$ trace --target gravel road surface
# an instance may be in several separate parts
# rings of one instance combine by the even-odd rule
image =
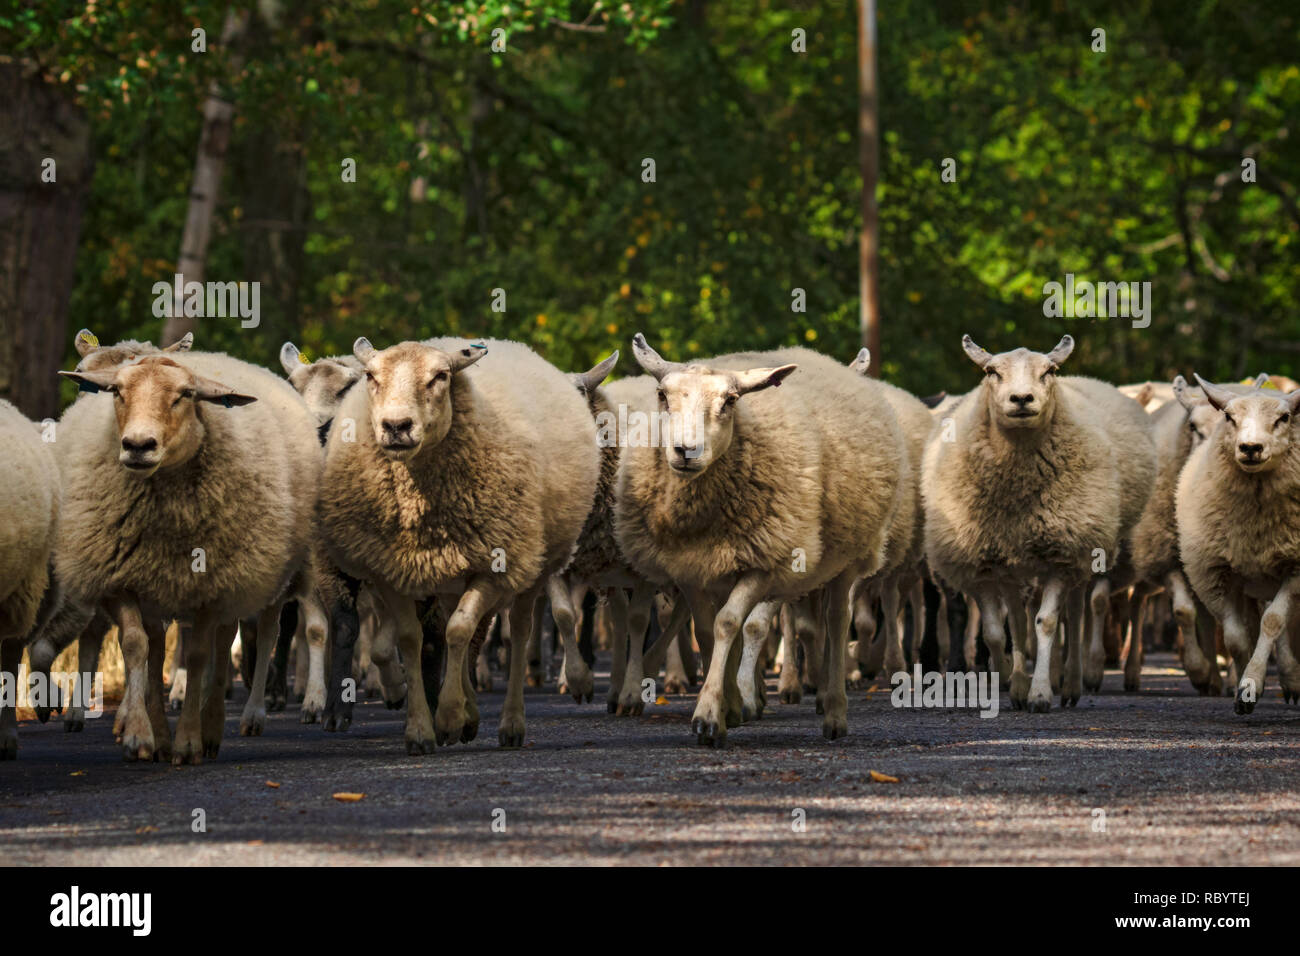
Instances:
[[[415,759],[405,755],[401,715],[374,701],[359,705],[351,731],[334,735],[298,722],[297,707],[270,716],[265,737],[237,737],[242,684],[230,704],[221,757],[196,768],[125,764],[112,740],[111,716],[88,722],[84,734],[66,734],[60,722],[20,725],[20,759],[0,765],[0,859],[8,865],[677,864],[1300,864],[1300,709],[1283,704],[1275,679],[1252,716],[1234,717],[1230,698],[1198,698],[1169,654],[1150,654],[1140,694],[1124,694],[1121,673],[1108,671],[1102,695],[1085,697],[1077,709],[1033,716],[1004,707],[993,720],[968,711],[893,708],[887,690],[849,691],[849,738],[823,741],[812,701],[781,706],[771,691],[765,718],[731,731],[725,751],[701,749],[688,731],[694,697],[673,697],[636,719],[607,715],[599,676],[596,703],[579,706],[547,689],[528,692],[528,742],[522,751],[499,751],[495,738],[504,685],[480,697],[483,719],[479,740]],[[192,831],[196,809],[204,812],[206,832]],[[337,793],[365,794],[354,803],[336,800]]]

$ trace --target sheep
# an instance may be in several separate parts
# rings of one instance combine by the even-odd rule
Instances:
[[[147,354],[173,354],[187,352],[192,348],[193,333],[188,333],[175,343],[160,349],[151,343],[125,339],[112,346],[101,346],[96,336],[87,329],[81,329],[74,339],[74,346],[81,357],[75,371],[96,371],[114,367]]]
[[[922,583],[924,553],[924,510],[921,498],[919,475],[926,442],[934,426],[931,410],[919,399],[902,389],[887,383],[868,378],[871,356],[868,348],[862,348],[849,367],[863,378],[865,383],[879,391],[894,413],[904,434],[908,463],[908,482],[912,500],[898,515],[891,533],[891,556],[886,563],[885,574],[878,575],[877,580],[859,585],[854,600],[854,617],[858,638],[857,662],[866,677],[880,667],[873,659],[871,635],[875,628],[875,599],[879,597],[883,613],[883,665],[885,678],[906,669],[900,623],[899,597],[905,594],[910,602],[913,616],[914,655],[919,656],[921,637],[926,627]]]
[[[1192,683],[1201,694],[1219,694],[1222,684],[1216,661],[1212,626],[1207,615],[1202,615],[1199,628],[1196,602],[1180,561],[1175,514],[1175,498],[1180,474],[1191,452],[1211,433],[1220,415],[1197,386],[1189,386],[1181,375],[1168,388],[1174,400],[1162,404],[1150,415],[1157,450],[1158,472],[1151,496],[1133,532],[1132,558],[1136,581],[1131,602],[1140,613],[1142,603],[1162,589],[1168,592],[1183,640],[1183,665]],[[1126,690],[1138,688],[1142,655],[1142,614],[1135,613],[1125,673]],[[1089,648],[1088,667],[1099,675],[1104,654],[1098,633]],[[1252,389],[1241,386],[1223,386],[1236,394],[1248,394]]]
[[[1022,348],[994,356],[964,336],[963,350],[985,373],[984,382],[951,410],[952,428],[939,428],[926,447],[921,485],[926,506],[926,556],[932,570],[947,584],[977,598],[993,671],[1005,681],[1003,603],[1011,624],[1014,650],[1010,688],[1013,705],[1044,713],[1051,705],[1050,663],[1063,607],[1070,624],[1067,634],[1070,650],[1062,692],[1062,704],[1075,705],[1082,694],[1081,646],[1084,621],[1084,590],[1099,556],[1115,555],[1122,531],[1121,512],[1126,506],[1118,453],[1106,430],[1119,415],[1117,402],[1134,403],[1103,383],[1076,377],[1058,378],[1057,371],[1073,350],[1074,340],[1067,334],[1047,355]],[[1038,646],[1032,683],[1026,670],[1027,638],[1022,589],[1036,581],[1042,585],[1042,598],[1034,618]],[[1149,467],[1154,469],[1154,447],[1149,448]],[[1145,455],[1148,451],[1139,445],[1132,453]]]
[[[214,650],[217,662],[227,659],[238,619],[258,614],[260,642],[256,679],[241,720],[241,734],[260,734],[265,722],[265,671],[285,594],[303,570],[312,536],[320,457],[314,422],[292,387],[269,372],[222,354],[188,353],[183,363],[167,355],[147,355],[113,369],[62,373],[97,394],[83,397],[63,413],[56,450],[68,497],[56,552],[57,575],[75,601],[103,604],[119,627],[128,676],[123,746],[125,758],[197,763],[218,753],[224,721],[225,666],[213,667],[208,694],[187,694],[173,745],[161,701],[162,613],[194,616],[194,630],[187,651],[187,670],[201,674]]]
[[[547,578],[567,566],[593,502],[600,470],[595,424],[585,402],[564,375],[524,345],[510,341],[441,339],[403,343],[378,351],[363,337],[354,344],[353,354],[366,369],[366,387],[352,389],[339,407],[339,416],[359,423],[354,441],[344,441],[336,428],[328,439],[319,511],[323,533],[341,571],[375,585],[395,622],[408,688],[423,687],[420,626],[414,600],[432,595],[455,596],[457,603],[446,624],[446,674],[433,714],[425,695],[409,693],[404,737],[409,754],[429,753],[436,745],[474,739],[479,721],[465,655],[474,637],[494,613],[508,609],[511,634],[526,636]],[[525,731],[523,693],[525,655],[520,636],[512,648],[509,683],[498,732],[501,746],[521,747]]]
[[[701,645],[712,635],[712,652],[691,725],[699,743],[723,746],[728,727],[744,719],[737,674],[742,656],[737,639],[744,626],[745,642],[765,643],[770,625],[770,602],[795,601],[811,595],[828,614],[829,663],[824,696],[823,735],[832,740],[847,734],[844,658],[848,635],[850,589],[857,578],[875,573],[884,564],[889,524],[907,495],[899,474],[906,455],[903,436],[889,405],[847,368],[829,358],[804,349],[722,356],[703,363],[682,364],[665,361],[638,333],[633,342],[634,358],[657,382],[658,409],[676,428],[668,441],[630,443],[620,461],[616,500],[615,540],[636,571],[655,583],[676,583],[691,607]]]
[[[0,698],[0,760],[16,759],[18,744],[15,708],[18,676],[24,640],[35,627],[50,585],[49,569],[60,517],[62,497],[60,474],[49,444],[37,426],[10,403],[0,399],[0,445],[4,450],[0,484],[0,686],[8,685]]]
[[[1300,583],[1300,446],[1294,439],[1294,418],[1300,406],[1300,391],[1284,395],[1261,384],[1244,394],[1195,376],[1209,404],[1222,415],[1210,436],[1190,454],[1179,478],[1174,502],[1179,548],[1186,574],[1197,596],[1222,623],[1225,642],[1238,674],[1234,712],[1248,715],[1263,692],[1269,653],[1276,651],[1279,677],[1287,703],[1300,700],[1300,665],[1296,661],[1297,607],[1295,595]]]

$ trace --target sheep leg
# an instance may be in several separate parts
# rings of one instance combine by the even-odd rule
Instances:
[[[1175,570],[1165,577],[1165,586],[1173,607],[1173,613],[1182,641],[1182,663],[1189,680],[1200,695],[1205,695],[1209,689],[1212,664],[1203,651],[1198,634],[1196,605],[1186,578],[1181,570]]]
[[[192,626],[183,624],[178,627],[177,641],[173,652],[171,685],[168,700],[169,707],[173,710],[181,710],[187,689],[187,670],[185,666],[185,657],[187,640],[192,634]]]
[[[760,719],[766,706],[763,651],[773,628],[773,622],[780,610],[779,602],[762,602],[747,617],[744,626],[744,641],[738,676],[738,681],[742,704],[742,721]]]
[[[633,588],[628,605],[628,656],[616,713],[620,715],[638,716],[643,713],[647,688],[643,688],[644,672],[645,643],[655,591],[653,586],[643,582]],[[654,700],[654,681],[652,676],[649,689],[650,700]]]
[[[378,671],[380,690],[386,709],[399,711],[405,704],[410,688],[398,652],[399,637],[396,622],[380,601],[365,618],[371,628],[372,638],[369,658]]]
[[[960,595],[965,604],[967,611],[966,627],[963,636],[963,653],[967,667],[970,671],[976,669],[977,648],[976,643],[981,631],[981,610],[975,598],[968,595]],[[1027,697],[1027,686],[1025,696]]]
[[[329,622],[320,600],[314,592],[299,596],[299,628],[303,630],[309,659],[308,676],[302,700],[300,722],[306,724],[318,722],[326,704],[325,667],[324,659],[329,627]]]
[[[979,610],[979,618],[982,625],[984,641],[989,653],[989,672],[998,675],[1000,686],[1008,681],[1005,660],[1005,642],[1006,636],[1001,602],[995,590],[978,594]],[[1012,695],[1013,703],[1017,700],[1017,694],[1013,688]],[[1008,619],[1013,615],[1007,614]]]
[[[1143,632],[1146,613],[1152,603],[1149,599],[1149,589],[1140,584],[1135,589],[1134,597],[1130,602],[1130,612],[1128,620],[1128,650],[1124,665],[1124,691],[1138,691],[1140,687],[1142,666],[1144,658],[1144,647]],[[1121,632],[1120,637],[1121,644],[1125,636]]]
[[[1028,614],[1021,603],[1021,598],[1016,588],[1007,588],[1003,594],[1003,600],[1012,611],[1006,615],[1006,625],[1010,630],[1012,638],[1012,670],[1009,686],[1009,691],[1014,709],[1022,709],[1027,706],[1030,684],[1030,677],[1028,668],[1029,628]],[[1000,618],[1000,613],[994,613],[991,617]]]
[[[604,606],[608,614],[611,655],[610,679],[607,695],[607,713],[616,714],[618,710],[618,701],[624,682],[626,672],[628,623],[628,596],[622,587],[606,588]]]
[[[186,694],[176,729],[173,750],[173,764],[178,766],[188,763],[195,765],[201,764],[203,760],[202,716],[201,712],[203,680],[212,653],[219,622],[209,611],[197,613],[186,649],[186,667],[188,672],[196,677],[196,692]]]
[[[1083,647],[1086,624],[1086,585],[1077,585],[1069,590],[1065,602],[1066,653],[1062,686],[1060,691],[1061,707],[1075,707],[1083,693]]]
[[[1275,647],[1289,642],[1289,632],[1300,609],[1300,603],[1294,600],[1296,590],[1300,587],[1300,577],[1291,577],[1283,582],[1276,595],[1268,605],[1260,619],[1258,636],[1253,652],[1241,673],[1239,688],[1252,687],[1255,702],[1261,697],[1265,687],[1265,679],[1270,655]],[[1293,698],[1292,691],[1279,665],[1279,675],[1283,680],[1284,696],[1289,704]]]
[[[1050,671],[1052,655],[1057,638],[1063,601],[1066,590],[1065,584],[1058,578],[1051,577],[1043,588],[1041,600],[1034,620],[1037,640],[1037,652],[1034,671],[1028,698],[1028,707],[1031,712],[1044,713],[1050,711],[1052,694]]]
[[[467,731],[467,708],[470,694],[466,654],[475,637],[481,619],[499,607],[507,596],[494,583],[482,575],[472,580],[462,595],[446,626],[447,651],[444,681],[432,727],[438,743],[449,745],[459,740],[469,740],[462,735]],[[422,746],[429,722],[428,707],[419,693],[408,694],[407,742],[409,752],[428,752],[422,749],[412,750],[412,743]],[[408,635],[404,626],[399,631],[404,664],[407,668],[407,682],[410,687],[421,687],[417,662],[415,675],[406,663],[408,648],[418,662],[420,634],[417,620],[413,635]],[[413,605],[410,614],[414,617]]]
[[[255,666],[253,681],[240,721],[240,736],[261,736],[264,730],[266,719],[266,686],[272,655],[279,636],[282,602],[277,601],[260,611],[257,620],[257,636]],[[217,666],[224,666],[224,662],[218,657]],[[350,657],[346,663],[350,666]]]
[[[230,649],[236,634],[237,626],[235,622],[219,624],[213,631],[212,655],[210,667],[204,675],[199,695],[201,699],[200,722],[202,745],[202,755],[205,759],[217,757],[224,734],[226,687],[232,678],[225,662],[229,659]]]
[[[655,609],[656,617],[660,624],[660,635],[651,647],[647,649],[643,663],[643,672],[648,676],[657,676],[664,665],[670,649],[676,645],[678,635],[686,625],[689,618],[689,611],[684,601],[676,601],[665,595],[660,595],[655,598]]]
[[[821,608],[815,607],[811,596],[805,596],[791,606],[794,632],[803,652],[803,674],[801,678],[804,693],[811,691],[815,694],[816,714],[824,714],[825,668],[823,635],[818,615]]]
[[[1192,593],[1192,600],[1195,611],[1195,630],[1193,637],[1199,647],[1200,652],[1207,662],[1209,670],[1208,677],[1208,684],[1206,692],[1209,696],[1221,696],[1224,691],[1224,680],[1218,665],[1218,622],[1200,600]]]
[[[310,678],[310,666],[309,651],[306,644],[305,631],[305,616],[299,618],[298,627],[293,640],[291,653],[293,658],[294,681],[294,696],[300,702],[305,698],[305,689]],[[369,647],[363,636],[357,645],[363,659],[368,660],[369,656]]]
[[[906,670],[903,642],[903,629],[900,625],[901,609],[899,582],[895,579],[884,581],[881,596],[883,627],[885,632],[883,671],[882,676],[886,682],[890,681],[893,675]]]
[[[858,670],[863,681],[871,681],[882,670],[886,642],[883,629],[877,634],[876,605],[880,595],[878,584],[862,582],[853,597],[853,621],[857,644],[857,658]]]
[[[800,680],[797,638],[795,631],[793,606],[785,603],[780,610],[779,617],[783,646],[782,651],[783,657],[778,686],[779,699],[784,704],[798,704],[802,697],[802,685]]]
[[[1064,612],[1065,608],[1063,599],[1062,606],[1062,612],[1059,616],[1058,632],[1052,646],[1052,652],[1049,671],[1050,684],[1053,695],[1060,694],[1063,684],[1063,659],[1066,637],[1065,626],[1066,616]]]
[[[0,639],[0,761],[16,759],[18,750],[16,703],[18,692],[18,673],[20,668],[24,646],[22,641],[16,637],[9,639]]]
[[[538,608],[542,594],[540,586],[516,596],[509,609],[510,653],[509,681],[499,724],[499,745],[503,748],[519,748],[523,746],[525,735],[525,713],[523,691],[526,679],[531,684],[531,678],[525,671],[531,667],[528,650],[534,635],[533,623],[538,616]]]
[[[552,604],[552,615],[563,646],[563,681],[566,689],[576,702],[590,701],[594,694],[594,680],[590,669],[582,657],[578,647],[578,614],[574,604],[573,595],[579,586],[575,581],[573,589],[562,575],[556,574],[547,579],[547,594]]]
[[[542,662],[541,631],[542,615],[533,613],[526,643],[526,655],[527,667],[526,678],[527,686],[534,687],[543,687],[546,680],[546,671]]]
[[[89,690],[86,686],[86,680],[98,671],[103,640],[105,636],[107,621],[97,613],[82,631],[78,639],[78,672],[71,701],[65,709],[63,717],[65,732],[79,732],[85,729],[85,706],[89,699]]]
[[[913,577],[911,584],[907,592],[908,601],[912,614],[912,638],[910,652],[913,663],[920,662],[927,624],[927,615],[923,583],[921,577],[918,575]],[[942,664],[945,654],[941,652],[939,659]]]
[[[126,760],[154,760],[156,744],[147,709],[148,651],[149,637],[145,629],[137,602],[132,595],[105,601],[105,608],[118,627],[126,677],[126,689],[121,707],[126,709],[122,730],[123,753]]]
[[[825,739],[834,740],[847,735],[847,699],[845,689],[845,662],[851,616],[850,597],[852,578],[848,573],[842,573],[825,587],[823,591],[827,669],[823,702],[824,716],[822,730]]]
[[[1082,673],[1082,687],[1091,693],[1096,693],[1100,691],[1103,679],[1105,655],[1104,644],[1104,633],[1109,609],[1111,586],[1108,578],[1099,577],[1092,584],[1088,602],[1090,614],[1089,619],[1089,637],[1087,654]]]
[[[937,585],[932,584],[937,593],[937,597],[934,618],[936,640],[940,667],[945,670],[949,669],[952,648],[951,635],[951,630],[948,618],[948,602],[945,590]]]
[[[724,746],[726,729],[724,703],[722,696],[726,658],[729,646],[718,647],[715,638],[713,650],[721,653],[714,653],[707,662],[705,680],[699,694],[691,725],[691,732],[696,734],[699,745]],[[695,628],[702,642],[706,629],[711,636],[717,625],[716,605],[704,592],[683,588],[684,595],[691,609]]]

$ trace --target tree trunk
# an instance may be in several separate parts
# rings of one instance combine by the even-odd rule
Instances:
[[[878,111],[876,76],[876,57],[877,49],[875,0],[858,0],[859,35],[859,137],[862,184],[861,208],[862,214],[862,229],[860,241],[860,317],[862,344],[871,352],[870,375],[879,378],[882,358],[880,343],[878,221],[876,196],[879,164]]]
[[[58,370],[67,351],[67,313],[72,290],[77,245],[93,167],[89,123],[82,109],[60,88],[46,82],[31,63],[0,59],[0,100],[6,105],[0,113],[0,394],[36,420],[57,416],[60,407]],[[51,159],[54,182],[42,181]]]
[[[181,243],[178,270],[187,282],[204,282],[207,252],[232,125],[234,106],[214,80],[205,103],[203,123],[190,193],[188,210]],[[172,315],[165,320],[161,341],[162,345],[172,344],[188,333],[195,331],[194,317],[184,316],[183,294],[178,294],[173,302]],[[220,41],[223,48],[233,46],[248,27],[249,13],[232,8],[227,12]],[[238,70],[240,59],[232,55],[232,67]]]

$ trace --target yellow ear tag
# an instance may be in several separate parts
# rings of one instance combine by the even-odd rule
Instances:
[[[299,362],[306,365],[310,365],[311,361],[306,355],[306,354],[300,351],[298,354],[298,358]]]
[[[100,346],[97,336],[87,331],[82,333],[82,338],[93,348],[99,348]]]

